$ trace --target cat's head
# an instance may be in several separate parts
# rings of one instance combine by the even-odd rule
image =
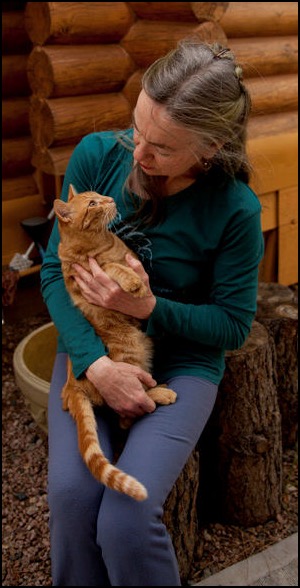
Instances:
[[[106,228],[109,223],[113,221],[117,212],[115,202],[112,197],[104,196],[93,191],[77,193],[74,187],[70,184],[67,203],[59,199],[55,199],[53,203],[54,211],[58,219],[60,227],[68,225],[72,231],[77,231],[92,230],[98,232],[102,229]]]

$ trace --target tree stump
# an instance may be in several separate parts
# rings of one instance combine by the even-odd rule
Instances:
[[[186,583],[188,578],[193,559],[194,550],[197,538],[198,528],[197,501],[197,495],[199,483],[199,452],[196,448],[190,456],[184,468],[176,482],[165,503],[163,520],[171,537],[176,554],[179,566],[179,570],[182,584]]]
[[[295,303],[295,294],[290,288],[277,284],[263,284],[259,285],[257,314],[255,319],[267,329],[270,339],[274,344],[273,348],[274,354],[273,361],[274,371],[273,375],[277,393],[282,423],[282,439],[283,449],[294,447],[297,440],[298,430],[298,309]]]
[[[266,311],[275,308],[281,304],[290,304],[294,303],[295,294],[293,290],[287,286],[272,282],[259,282],[258,287],[256,320],[258,320],[260,316],[264,316]]]
[[[208,515],[210,520],[217,520],[232,524],[239,524],[246,527],[263,523],[272,518],[281,511],[282,497],[282,455],[281,420],[276,391],[273,378],[272,351],[267,331],[262,325],[254,321],[250,334],[241,349],[226,353],[226,368],[219,390],[215,407],[205,431],[200,440],[200,475],[199,510],[200,516]]]

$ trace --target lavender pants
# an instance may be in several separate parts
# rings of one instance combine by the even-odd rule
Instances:
[[[105,487],[94,479],[83,462],[78,450],[76,426],[68,412],[63,411],[60,394],[66,378],[66,354],[60,353],[56,358],[50,390],[49,407],[49,462],[48,495],[50,511],[50,525],[52,578],[54,586],[181,586],[175,553],[169,536],[162,519],[164,502],[200,436],[213,408],[217,392],[217,385],[193,376],[173,377],[168,383],[178,394],[176,403],[168,406],[159,406],[153,413],[143,416],[132,425],[124,448],[117,462],[118,467],[137,478],[147,488],[149,497],[142,503]],[[97,409],[97,419],[100,442],[106,456],[112,461],[115,418],[108,409]]]

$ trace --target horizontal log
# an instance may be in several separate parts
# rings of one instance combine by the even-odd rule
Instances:
[[[25,194],[12,200],[6,200],[2,202],[2,265],[8,265],[16,252],[25,253],[31,242],[30,238],[19,223],[26,218],[37,216],[45,216],[49,213],[45,211],[45,205],[42,203],[40,194],[36,192],[32,195],[26,196]]]
[[[15,137],[30,134],[29,117],[29,107],[30,103],[29,98],[16,98],[18,97],[5,100],[2,101],[2,132],[4,138]]]
[[[195,28],[194,33],[199,36],[199,38],[202,42],[210,44],[217,42],[222,45],[227,46],[228,44],[228,40],[226,35],[223,30],[218,23],[212,21],[208,21],[200,24]]]
[[[2,12],[2,54],[28,54],[32,46],[32,44],[25,29],[24,16],[24,12],[12,11],[14,12]]]
[[[284,74],[286,75],[270,76],[266,78],[249,78],[245,80],[245,85],[248,89],[250,93],[252,101],[252,114],[256,115],[286,111],[297,109],[298,101],[298,78],[297,74]]]
[[[229,39],[228,45],[235,55],[238,63],[242,66],[244,77],[250,77],[274,75],[298,72],[298,36],[289,36],[261,37],[238,39]]]
[[[164,55],[175,47],[178,41],[189,35],[197,35],[199,39],[205,42],[217,41],[222,42],[228,42],[220,26],[216,23],[210,22],[200,24],[185,22],[181,23],[175,22],[159,22],[147,20],[140,20],[133,24],[120,43],[133,59],[138,66],[142,68],[147,67],[157,59]]]
[[[163,22],[143,21],[141,20],[134,23],[122,40],[120,44],[122,45],[138,66],[143,68],[147,67],[157,59],[162,56],[175,47],[178,41],[187,35],[192,34],[195,27],[192,23]]]
[[[2,175],[4,178],[13,177],[20,175],[32,174],[34,170],[31,161],[33,144],[32,139],[29,135],[28,137],[22,137],[2,140]]]
[[[192,10],[199,22],[209,21],[211,20],[215,21],[219,21],[223,16],[227,9],[230,2],[191,2],[190,4]]]
[[[107,45],[75,45],[66,46],[50,45],[43,47],[36,46],[29,56],[27,66],[28,79],[32,92],[41,97],[51,97],[74,96],[113,92],[120,90],[136,67],[130,57],[120,45],[111,44]]]
[[[279,145],[280,141],[278,135],[291,131],[296,135],[298,127],[298,112],[279,113],[251,118],[249,122],[249,132],[248,130],[249,141],[258,137],[270,136],[267,143],[274,144],[274,136],[276,136],[276,144]],[[36,145],[34,147],[31,161],[33,166],[45,173],[51,175],[64,176],[68,162],[74,148],[74,144],[46,149]],[[136,78],[136,83],[137,87],[134,93],[131,88],[129,92],[126,96],[130,103],[133,109],[140,90],[140,83],[142,72],[140,71],[133,74],[132,78]],[[130,100],[130,91],[132,96],[132,103]],[[260,151],[257,159],[261,158]]]
[[[37,185],[34,178],[32,174],[28,174],[12,178],[6,178],[2,180],[2,201],[15,199],[33,195],[38,193]]]
[[[248,139],[253,139],[268,135],[277,135],[291,131],[297,132],[298,126],[298,110],[293,110],[295,111],[280,112],[262,115],[260,116],[251,116],[248,125]]]
[[[30,126],[34,144],[44,148],[51,146],[66,145],[78,142],[83,136],[91,132],[105,130],[126,128],[131,119],[131,111],[129,103],[121,93],[111,93],[111,94],[49,99],[42,99],[32,96],[30,110]]]
[[[127,5],[133,10],[137,17],[141,19],[156,20],[178,21],[193,22],[198,21],[192,9],[192,2],[171,2],[127,2]]]
[[[27,77],[26,69],[28,56],[24,55],[4,55],[2,58],[2,92],[4,98],[15,96],[28,96],[30,93],[30,89]]]
[[[294,73],[286,76],[271,76],[266,79],[262,78],[247,79],[245,83],[251,94],[253,109],[248,128],[248,133],[249,137],[265,134],[272,134],[297,128],[298,120],[297,106],[298,102],[298,88],[297,77]],[[142,79],[145,69],[139,69],[128,79],[122,91],[131,105],[131,108],[134,108],[141,89]],[[274,87],[274,91],[270,92],[270,87]]]
[[[61,176],[65,174],[68,163],[72,153],[74,149],[74,144],[47,149],[43,149],[36,146],[33,149],[32,157],[31,161],[32,165],[42,172],[50,175]]]
[[[132,109],[135,107],[139,94],[142,88],[142,77],[146,69],[139,69],[132,74],[128,79],[122,91],[126,98],[129,102]]]
[[[118,42],[127,32],[133,21],[133,14],[125,2],[27,2],[25,12],[25,26],[29,37],[34,44],[40,45],[52,43],[62,44],[77,43],[111,43]]]
[[[221,26],[228,37],[252,37],[290,35],[296,35],[298,31],[298,6],[296,2],[229,2],[227,9],[221,17],[219,21]]]
[[[277,132],[285,131],[292,128],[295,129],[298,122],[297,108],[298,102],[298,80],[296,74],[286,74],[288,75],[270,76],[267,78],[250,78],[245,80],[245,84],[250,92],[252,100],[252,116],[249,123],[249,136],[252,136]],[[132,109],[135,105],[141,88],[142,77],[145,70],[139,69],[128,80],[123,89],[123,93],[129,101]]]

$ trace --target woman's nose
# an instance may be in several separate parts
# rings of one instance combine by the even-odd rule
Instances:
[[[148,149],[146,145],[141,142],[137,142],[139,143],[136,143],[133,154],[135,160],[139,162],[148,158],[150,154]]]

